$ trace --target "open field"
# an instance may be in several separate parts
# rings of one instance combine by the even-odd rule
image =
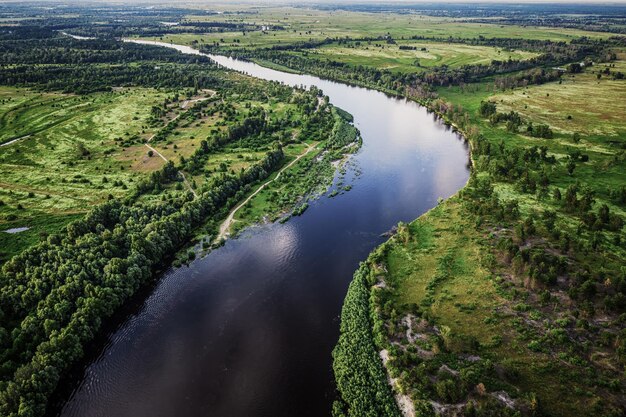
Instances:
[[[397,353],[390,365],[391,370],[401,376],[399,384],[406,394],[418,402],[431,388],[427,386],[446,376],[440,372],[432,376],[434,382],[420,384],[413,373],[407,373],[406,369],[414,368],[424,372],[445,365],[457,370],[468,369],[480,370],[482,361],[489,361],[501,370],[496,375],[487,371],[476,379],[490,390],[505,389],[519,404],[528,399],[527,393],[534,393],[543,412],[556,416],[568,416],[592,410],[598,402],[603,401],[597,394],[586,392],[592,382],[584,367],[569,362],[568,354],[561,354],[557,365],[551,355],[533,349],[532,339],[538,337],[532,329],[532,320],[540,320],[550,316],[550,307],[525,307],[523,296],[502,289],[501,280],[491,272],[490,237],[475,228],[473,215],[465,210],[461,201],[454,197],[401,230],[388,247],[385,263],[387,270],[378,278],[385,284],[379,290],[390,289],[380,302],[391,300],[397,311],[393,319],[391,343],[395,344]],[[419,320],[419,315],[438,326],[443,336],[444,351],[436,349],[437,331]],[[417,339],[418,355],[413,355],[407,335]],[[446,402],[446,394],[438,388],[437,401]],[[413,304],[419,307],[418,319],[414,317]],[[458,356],[450,364],[450,353]],[[601,390],[603,395],[616,395]]]
[[[281,177],[270,183],[237,212],[234,218],[233,230],[235,233],[249,225],[274,221],[284,214],[285,208],[292,205],[302,198],[303,194],[324,191],[327,184],[327,177],[334,172],[332,165],[325,163],[314,163],[320,152],[319,148],[315,149],[316,143],[307,145],[303,143],[288,146],[285,151],[291,162],[297,157],[303,155],[301,160],[295,163],[294,166],[282,173]],[[314,147],[309,153],[305,154],[309,146]],[[316,172],[321,169],[325,172]],[[316,175],[311,175],[314,170]]]
[[[449,43],[401,41],[396,44],[388,44],[383,41],[370,41],[366,42],[353,42],[346,45],[329,45],[319,48],[307,50],[307,54],[314,58],[328,59],[353,65],[362,65],[402,72],[413,72],[432,67],[445,65],[451,67],[456,67],[467,65],[489,64],[493,60],[524,60],[539,55],[533,52],[523,51],[506,51],[499,48],[471,45]],[[408,47],[416,49],[400,49]]]
[[[526,118],[542,123],[547,123],[557,131],[568,134],[579,133],[585,136],[602,136],[618,138],[623,137],[626,132],[623,118],[626,113],[626,83],[622,80],[616,80],[606,75],[598,79],[597,74],[608,68],[612,72],[626,72],[626,61],[622,60],[610,64],[599,64],[579,74],[567,74],[562,77],[562,83],[550,83],[540,86],[534,86],[528,89],[518,89],[489,97],[505,111],[516,111]]]
[[[469,113],[471,122],[480,126],[481,132],[495,145],[502,141],[513,147],[525,148],[533,146],[547,146],[549,150],[563,164],[551,167],[551,182],[564,190],[570,185],[580,181],[595,191],[597,206],[604,203],[623,215],[625,210],[612,202],[609,191],[619,189],[625,181],[623,162],[619,155],[626,129],[626,123],[623,116],[626,110],[620,97],[626,94],[626,83],[622,80],[614,80],[609,77],[597,78],[596,73],[606,67],[603,63],[577,74],[565,74],[561,81],[500,92],[488,81],[470,88],[442,88],[438,90],[442,97],[460,106]],[[492,125],[478,115],[479,103],[488,100],[496,103],[498,111],[505,112],[514,111],[519,113],[525,122],[518,133],[508,132],[503,123]],[[523,132],[528,122],[548,125],[554,132],[554,137],[550,139],[531,137]],[[568,175],[564,163],[573,151],[578,151],[589,156],[589,161],[577,164],[575,175]],[[617,60],[611,70],[623,72],[626,67],[626,60]],[[533,207],[541,203],[534,201],[528,204]],[[578,142],[574,140],[574,133],[581,137]],[[522,195],[522,201],[529,199]]]
[[[107,93],[97,93],[83,96],[55,93],[39,93],[31,90],[1,87],[0,95],[0,134],[4,142],[18,138],[22,139],[0,148],[0,199],[3,203],[0,209],[0,228],[29,227],[28,231],[17,234],[0,233],[4,257],[24,247],[21,242],[35,242],[41,233],[51,233],[94,206],[107,200],[109,195],[122,197],[138,178],[136,174],[158,169],[162,164],[155,159],[148,158],[142,146],[120,147],[120,141],[135,140],[150,134],[148,123],[150,108],[164,99],[167,94],[148,89],[131,89]]]
[[[320,41],[330,38],[354,38],[390,36],[397,39],[407,39],[413,36],[444,39],[449,37],[474,38],[481,36],[488,38],[494,37],[539,40],[568,41],[581,36],[593,38],[607,38],[611,34],[573,29],[542,27],[526,27],[480,23],[461,23],[457,19],[407,14],[403,15],[388,13],[361,13],[341,11],[327,11],[299,8],[284,8],[260,7],[240,13],[230,9],[231,13],[211,16],[189,15],[181,24],[180,30],[184,30],[185,22],[201,22],[242,23],[271,27],[280,26],[283,30],[272,29],[248,31],[230,31],[199,33],[175,33],[145,38],[149,39],[195,46],[215,45],[235,51],[239,49],[261,49],[313,41]],[[468,48],[459,50],[451,58],[449,48],[435,47],[431,54],[423,54],[417,58],[423,58],[425,67],[440,60],[444,63],[448,59],[455,64],[462,62],[473,63],[486,62],[492,58],[505,59],[511,56],[515,59],[521,53],[517,51],[509,53]],[[402,60],[412,57],[396,53],[396,59]],[[473,59],[469,56],[477,53],[477,57]],[[376,51],[386,53],[390,51]]]
[[[284,8],[260,7],[255,9],[259,14],[240,13],[211,16],[188,16],[187,20],[241,22],[264,25],[279,25],[285,27],[286,32],[291,32],[291,37],[278,31],[268,31],[267,39],[275,38],[283,43],[301,40],[348,36],[355,37],[383,36],[389,34],[394,37],[410,37],[415,35],[429,37],[477,37],[481,35],[487,37],[504,37],[532,39],[570,40],[575,37],[584,36],[603,38],[611,36],[605,33],[581,31],[583,30],[542,27],[525,27],[506,25],[475,23],[460,23],[458,19],[407,14],[349,12],[340,10],[326,11],[303,8]],[[210,34],[205,37],[205,42],[219,40],[221,34]],[[257,42],[245,40],[240,36],[241,45],[257,44]],[[258,46],[265,43],[259,42]]]

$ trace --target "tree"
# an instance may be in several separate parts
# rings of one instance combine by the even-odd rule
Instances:
[[[574,211],[578,206],[578,197],[577,199],[578,185],[570,185],[566,190],[565,196],[564,203],[566,210],[570,211]]]
[[[496,103],[490,102],[492,101],[481,101],[479,109],[479,114],[484,117],[488,117],[496,113]]]
[[[552,231],[554,228],[556,220],[557,217],[555,212],[551,210],[544,210],[543,215],[542,214],[544,227],[549,231]]]
[[[573,73],[573,74],[582,72],[582,66],[578,63],[572,63],[567,66],[567,69],[569,73]]]
[[[570,176],[573,175],[576,165],[573,158],[570,157],[566,165],[567,171]]]

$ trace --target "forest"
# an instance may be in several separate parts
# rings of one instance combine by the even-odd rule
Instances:
[[[0,415],[41,416],[50,411],[48,402],[72,367],[76,366],[110,317],[172,264],[178,267],[196,258],[193,243],[209,251],[256,224],[299,221],[314,215],[319,196],[335,197],[359,186],[359,168],[349,160],[362,146],[358,118],[334,105],[321,90],[255,79],[220,67],[205,56],[181,54],[173,49],[121,41],[140,39],[191,46],[206,53],[228,56],[292,74],[308,74],[419,103],[442,128],[457,133],[469,151],[469,180],[452,198],[433,200],[429,210],[384,232],[353,275],[335,325],[338,339],[327,364],[336,382],[324,392],[333,416],[622,416],[626,411],[626,322],[626,175],[626,25],[623,6],[522,4],[476,7],[466,4],[369,4],[278,7],[158,7],[120,6],[51,8],[44,11],[25,5],[0,5],[0,76],[0,189],[0,220],[6,230],[31,229],[0,236]],[[350,246],[358,247],[365,234],[353,233]],[[337,202],[337,220],[347,200]],[[357,179],[346,186],[346,172]]]

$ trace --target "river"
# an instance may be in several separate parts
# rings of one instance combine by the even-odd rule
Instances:
[[[467,146],[458,135],[418,104],[375,91],[309,76],[281,72],[220,56],[209,56],[223,66],[267,80],[322,88],[332,103],[352,113],[363,138],[363,147],[350,161],[346,179],[353,189],[333,198],[324,197],[311,203],[305,214],[286,223],[253,227],[187,267],[173,268],[163,273],[152,291],[126,310],[117,327],[108,330],[91,348],[89,363],[74,376],[73,391],[67,393],[56,409],[63,417],[162,417],[185,416],[238,417],[328,416],[335,396],[331,352],[338,338],[340,309],[354,270],[370,251],[386,239],[382,234],[401,221],[411,221],[437,204],[437,200],[452,195],[466,183],[469,174]],[[200,53],[188,47],[151,42],[187,53]]]

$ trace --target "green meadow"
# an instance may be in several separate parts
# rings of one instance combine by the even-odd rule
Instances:
[[[148,122],[151,107],[164,99],[167,94],[150,89],[127,89],[106,93],[96,93],[83,96],[57,93],[41,93],[33,90],[2,87],[0,91],[0,140],[5,143],[19,139],[0,148],[0,228],[29,227],[28,231],[17,234],[0,233],[4,259],[39,239],[43,235],[57,231],[65,224],[85,213],[94,206],[107,200],[110,196],[123,197],[142,173],[159,168],[161,163],[148,157],[143,146],[119,146],[124,141],[139,141],[152,133]]]
[[[452,43],[431,42],[400,41],[395,44],[389,44],[383,41],[370,41],[366,42],[351,42],[346,45],[326,45],[320,48],[307,50],[306,54],[314,58],[328,59],[353,65],[361,65],[401,72],[416,72],[437,66],[459,67],[465,65],[489,64],[493,60],[524,60],[537,56],[538,54],[526,51],[506,51],[500,48]],[[415,49],[400,49],[409,47]]]
[[[233,31],[198,33],[174,33],[145,38],[186,45],[218,45],[235,51],[241,49],[262,49],[277,46],[283,46],[312,41],[321,41],[328,38],[354,38],[391,36],[396,39],[409,38],[413,36],[444,39],[450,37],[475,38],[480,36],[538,40],[567,41],[583,36],[594,38],[607,38],[611,34],[573,29],[533,26],[519,27],[521,26],[461,22],[457,19],[409,14],[346,12],[340,10],[330,11],[286,7],[282,8],[265,7],[253,8],[254,13],[236,13],[239,9],[222,6],[223,10],[235,13],[206,16],[191,14],[180,24],[179,29],[184,31],[185,22],[203,21],[252,24],[260,26],[281,26],[284,30]],[[474,61],[469,55],[478,52],[477,62],[492,58],[506,59],[509,55],[503,52],[484,50],[474,50],[470,48],[464,50],[465,56],[460,59],[469,63]],[[442,65],[454,50],[435,46],[432,53],[422,56],[426,62],[442,59]],[[511,56],[515,58],[521,52],[513,51]],[[405,55],[395,58],[407,58]]]

